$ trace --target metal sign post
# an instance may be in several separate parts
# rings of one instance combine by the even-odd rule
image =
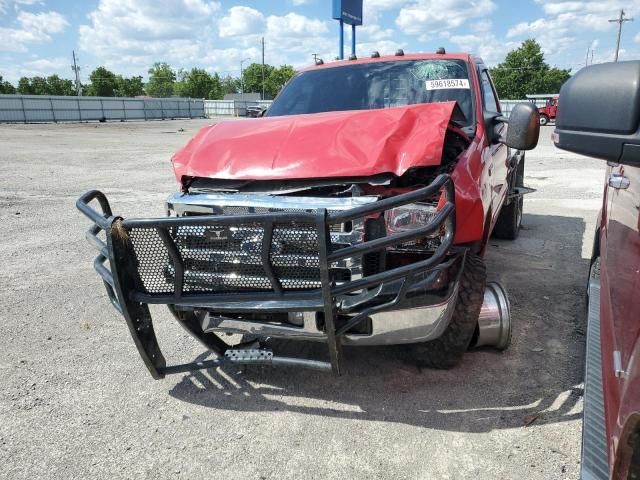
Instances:
[[[352,29],[351,55],[355,57],[356,51],[356,25],[362,25],[363,0],[333,0],[332,18],[338,20],[339,20],[339,59],[344,59],[344,23],[351,25]]]
[[[340,19],[339,24],[339,59],[342,60],[344,59],[344,23],[342,19]]]

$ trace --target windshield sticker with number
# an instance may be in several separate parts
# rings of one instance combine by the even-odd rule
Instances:
[[[426,90],[430,91],[431,90],[454,89],[470,89],[469,80],[467,79],[444,79],[440,80],[426,80]]]

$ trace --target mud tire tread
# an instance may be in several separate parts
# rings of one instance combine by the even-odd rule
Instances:
[[[486,283],[486,268],[482,258],[473,254],[467,254],[459,288],[457,301],[451,321],[442,335],[438,338],[428,342],[412,345],[410,354],[413,361],[420,367],[439,369],[450,369],[458,365],[470,344],[477,326],[478,319],[483,302]]]

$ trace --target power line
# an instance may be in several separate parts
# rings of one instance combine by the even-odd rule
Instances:
[[[608,21],[611,23],[618,23],[617,43],[614,62],[618,61],[620,45],[622,28],[623,23],[626,22],[633,21],[633,18],[625,18],[625,13],[623,9],[621,9],[618,19],[609,19]]]

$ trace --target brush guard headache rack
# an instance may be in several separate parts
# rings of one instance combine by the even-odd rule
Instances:
[[[330,371],[340,375],[341,351],[341,337],[372,314],[393,309],[404,300],[414,281],[418,276],[446,269],[464,253],[465,249],[452,246],[455,232],[455,205],[453,184],[448,174],[440,174],[430,185],[411,192],[387,198],[343,211],[330,213],[325,209],[303,212],[282,212],[236,215],[205,215],[159,218],[125,219],[113,215],[107,197],[98,190],[87,191],[76,203],[77,208],[94,223],[85,234],[87,239],[99,252],[93,266],[103,280],[111,304],[125,319],[139,353],[154,379],[159,379],[168,374],[215,367],[225,363],[287,365]],[[256,310],[272,312],[322,312],[330,362],[274,356],[271,351],[262,349],[242,349],[230,347],[213,333],[204,331],[201,323],[192,316],[184,316],[179,313],[195,309],[223,312],[248,313]],[[181,229],[226,229],[239,225],[258,226],[262,235],[258,248],[265,274],[271,285],[271,289],[226,291],[195,286],[185,281],[185,261],[177,237]],[[340,248],[331,244],[330,227],[355,220],[379,215],[390,209],[417,202],[430,201],[443,194],[446,200],[427,224],[415,229]],[[317,242],[320,288],[284,288],[272,263],[274,229],[283,225],[298,227],[304,224],[313,234],[313,241]],[[354,280],[341,282],[331,278],[331,265],[340,260],[380,251],[430,235],[441,231],[440,243],[430,257]],[[166,304],[184,328],[219,356],[214,359],[168,367],[157,341],[148,304]],[[391,282],[401,282],[395,298],[373,306],[365,301],[373,290]],[[161,290],[149,280],[149,267],[163,273],[165,281]],[[352,314],[343,325],[336,325],[338,312]],[[92,207],[93,200],[99,202],[100,212]]]

